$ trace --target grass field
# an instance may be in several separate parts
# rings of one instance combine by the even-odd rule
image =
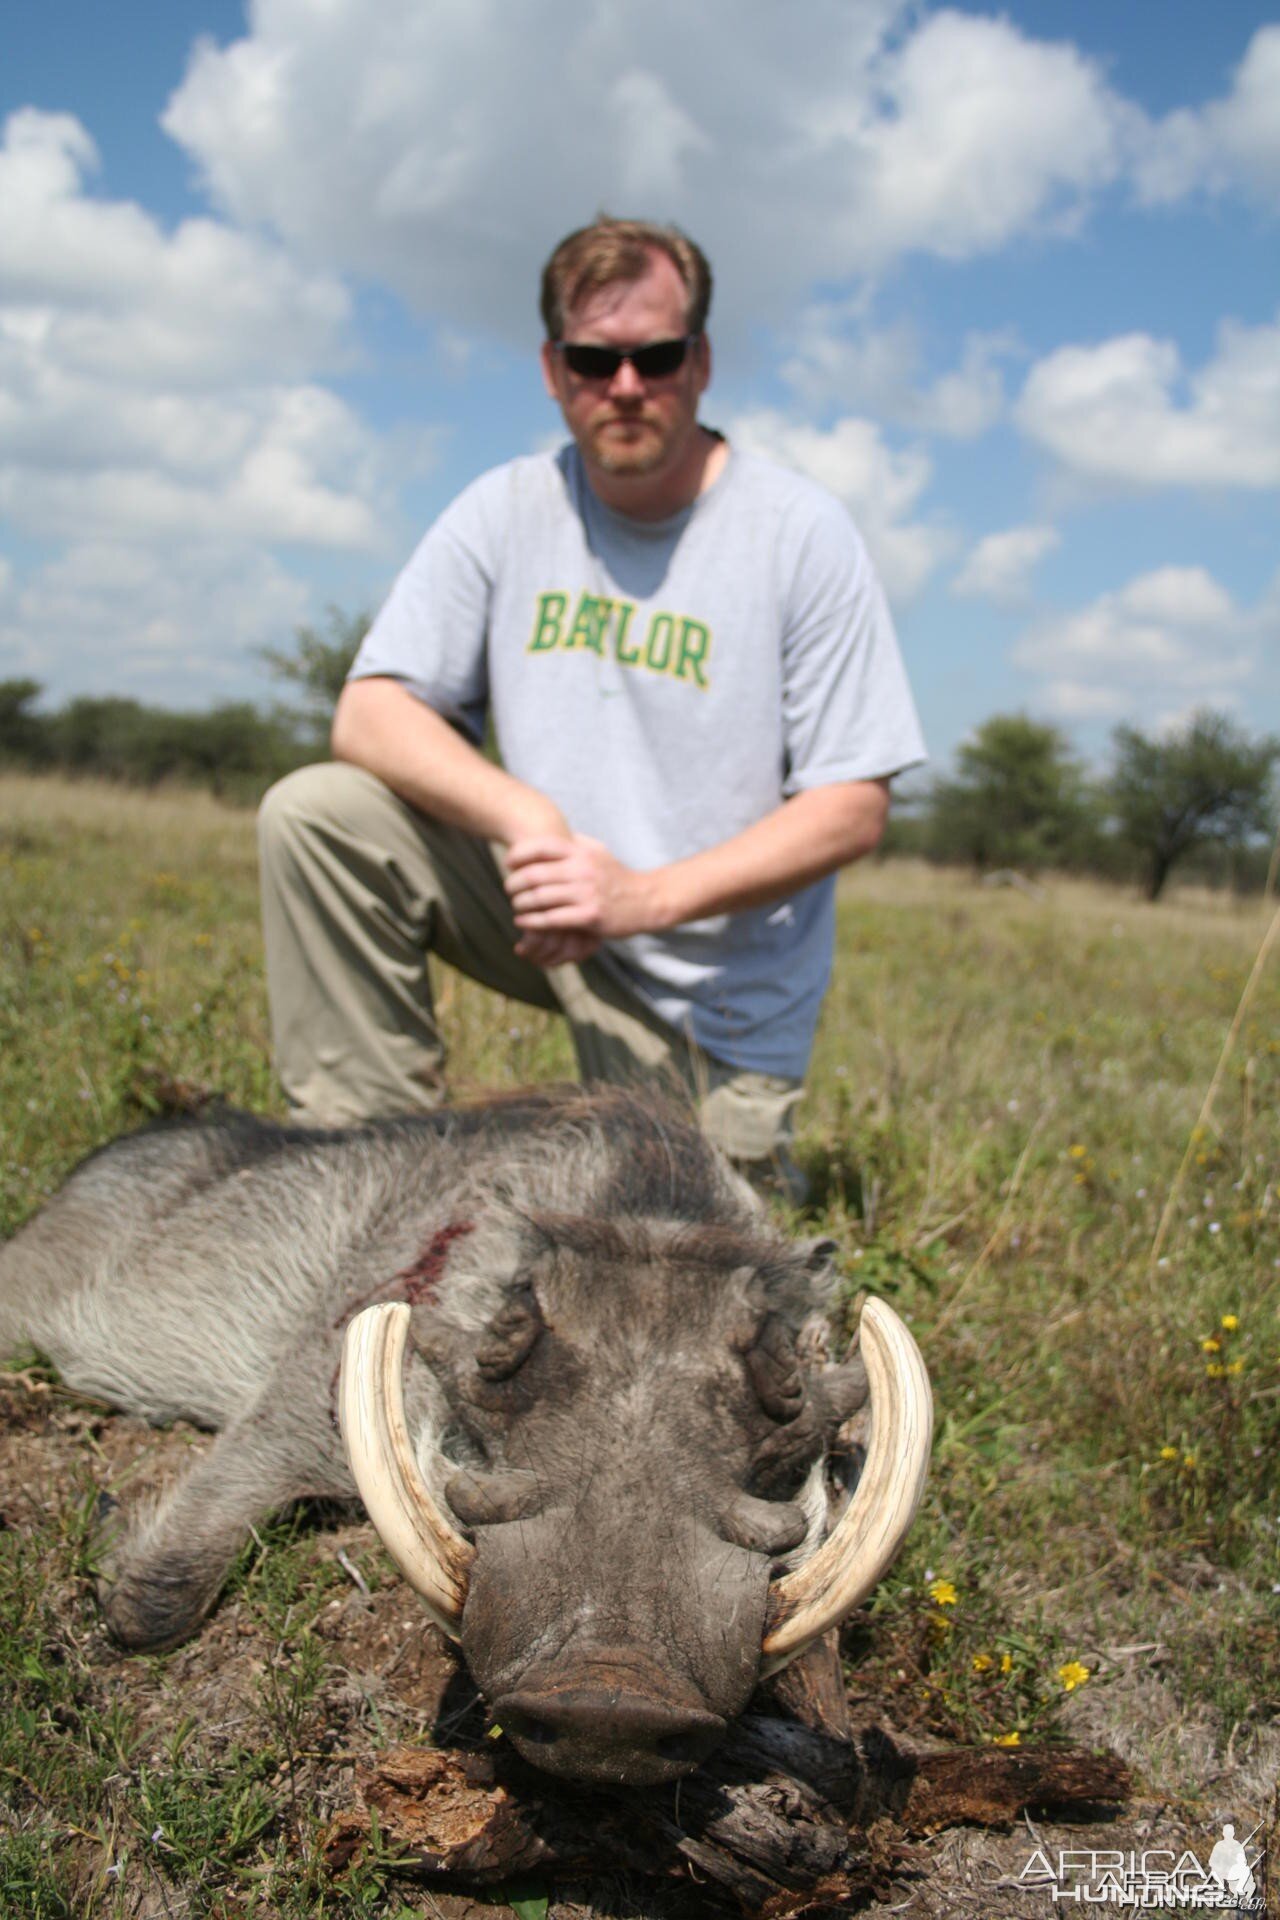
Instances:
[[[1280,1763],[1280,1512],[1275,1469],[1280,1413],[1280,950],[1260,978],[1203,1126],[1199,1111],[1270,917],[1264,906],[1174,894],[1157,908],[1083,882],[1051,881],[1040,894],[985,889],[956,874],[886,864],[851,875],[843,891],[839,954],[800,1130],[815,1197],[802,1226],[840,1241],[852,1320],[860,1287],[886,1293],[911,1320],[936,1381],[938,1438],[928,1503],[897,1571],[847,1635],[850,1685],[902,1724],[1004,1745],[1060,1734],[1117,1746],[1154,1796],[1253,1825]],[[409,1617],[407,1597],[362,1529],[285,1524],[255,1544],[197,1651],[123,1662],[98,1628],[84,1562],[94,1486],[142,1480],[195,1435],[154,1436],[63,1397],[38,1367],[7,1377],[0,1407],[0,1913],[36,1916],[427,1914],[430,1896],[389,1887],[376,1862],[337,1884],[321,1871],[316,1837],[358,1754],[412,1730],[413,1691],[403,1673],[374,1687],[368,1637]],[[271,1111],[251,818],[196,795],[152,796],[0,777],[0,1234],[13,1231],[84,1152],[199,1087]],[[543,1014],[498,1003],[455,977],[441,991],[457,1091],[570,1076],[568,1041]],[[234,1693],[233,1710],[212,1702],[212,1648]],[[362,1595],[335,1556],[339,1545],[372,1592]]]

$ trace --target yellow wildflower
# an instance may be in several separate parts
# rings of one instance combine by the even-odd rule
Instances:
[[[1070,1146],[1068,1151],[1071,1158],[1079,1160],[1085,1158],[1087,1154],[1087,1148],[1082,1144],[1077,1143]]]
[[[972,1670],[977,1674],[985,1673],[991,1670],[993,1666],[992,1656],[985,1652],[979,1652],[972,1657]]]
[[[958,1598],[957,1590],[951,1580],[940,1578],[931,1582],[927,1589],[930,1598],[939,1606],[953,1606],[957,1604]]]
[[[1224,1377],[1227,1370],[1222,1364],[1211,1362],[1207,1365],[1206,1372],[1207,1377],[1211,1379],[1219,1379]]]
[[[1000,1669],[1001,1674],[1006,1676],[1012,1671],[1013,1663],[1011,1655],[1007,1652],[1001,1656]]]
[[[1066,1692],[1071,1692],[1088,1681],[1091,1676],[1091,1670],[1079,1661],[1071,1661],[1059,1667],[1056,1676]]]
[[[1190,1452],[1186,1452],[1183,1458],[1183,1467],[1189,1470],[1193,1470],[1196,1465],[1196,1456]]]
[[[992,1743],[998,1747],[1009,1748],[1018,1747],[1021,1743],[1021,1734],[1016,1729],[1001,1735],[992,1736]]]
[[[1162,1461],[1169,1462],[1174,1462],[1178,1460],[1179,1456],[1179,1450],[1175,1447],[1167,1445],[1161,1448],[1159,1457]]]
[[[1221,1348],[1221,1342],[1216,1337],[1211,1335],[1201,1340],[1202,1351],[1211,1354],[1219,1352]]]
[[[1222,1315],[1220,1323],[1221,1327],[1224,1331],[1231,1332],[1238,1330],[1240,1320],[1234,1313]]]
[[[1228,1363],[1224,1370],[1227,1375],[1234,1376],[1240,1375],[1244,1370],[1245,1363],[1243,1359],[1237,1359]]]

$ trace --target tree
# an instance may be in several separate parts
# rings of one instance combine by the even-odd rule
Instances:
[[[0,761],[14,761],[27,766],[41,766],[48,757],[48,721],[30,710],[43,690],[38,681],[22,678],[0,681]]]
[[[292,652],[270,647],[259,649],[262,658],[277,676],[299,689],[302,696],[301,720],[313,743],[326,742],[333,710],[357,651],[371,623],[367,610],[349,615],[333,604],[326,609],[324,632],[306,624],[295,628]]]
[[[1032,869],[1077,864],[1088,859],[1097,835],[1095,815],[1083,772],[1057,729],[1017,714],[992,716],[956,751],[957,777],[936,780],[929,796],[926,843],[933,858],[970,861],[980,869],[1006,866]]]
[[[1280,740],[1265,737],[1253,742],[1224,716],[1201,711],[1180,730],[1155,738],[1129,727],[1119,727],[1114,735],[1116,759],[1110,786],[1110,803],[1119,834],[1145,862],[1147,898],[1158,900],[1173,866],[1195,847],[1213,839],[1238,847],[1252,836],[1274,831],[1274,797],[1271,790],[1272,771],[1280,757]]]

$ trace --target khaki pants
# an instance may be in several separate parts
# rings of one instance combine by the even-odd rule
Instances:
[[[428,952],[511,999],[566,1014],[582,1079],[657,1083],[692,1100],[707,1134],[740,1163],[784,1162],[802,1082],[736,1069],[711,1057],[657,1018],[597,956],[582,964],[541,969],[515,956],[516,930],[493,850],[476,837],[418,814],[369,773],[341,762],[305,768],[285,778],[265,796],[260,815],[264,937],[277,1069],[289,1103],[301,1120],[330,1124],[423,1110],[444,1100],[445,1048],[434,1018],[426,960]]]

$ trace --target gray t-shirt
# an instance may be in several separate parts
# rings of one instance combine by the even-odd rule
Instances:
[[[732,451],[719,479],[688,509],[662,523],[636,522],[606,507],[591,490],[574,445],[554,454],[521,458],[488,473],[465,490],[425,535],[363,643],[352,676],[391,675],[478,741],[490,710],[504,766],[555,801],[575,830],[598,838],[623,862],[642,871],[722,843],[806,788],[888,776],[923,759],[924,747],[883,595],[857,532],[841,505],[818,486],[762,458]],[[659,1016],[717,1058],[739,1068],[801,1078],[830,972],[834,932],[834,876],[777,903],[609,943],[604,956]]]

